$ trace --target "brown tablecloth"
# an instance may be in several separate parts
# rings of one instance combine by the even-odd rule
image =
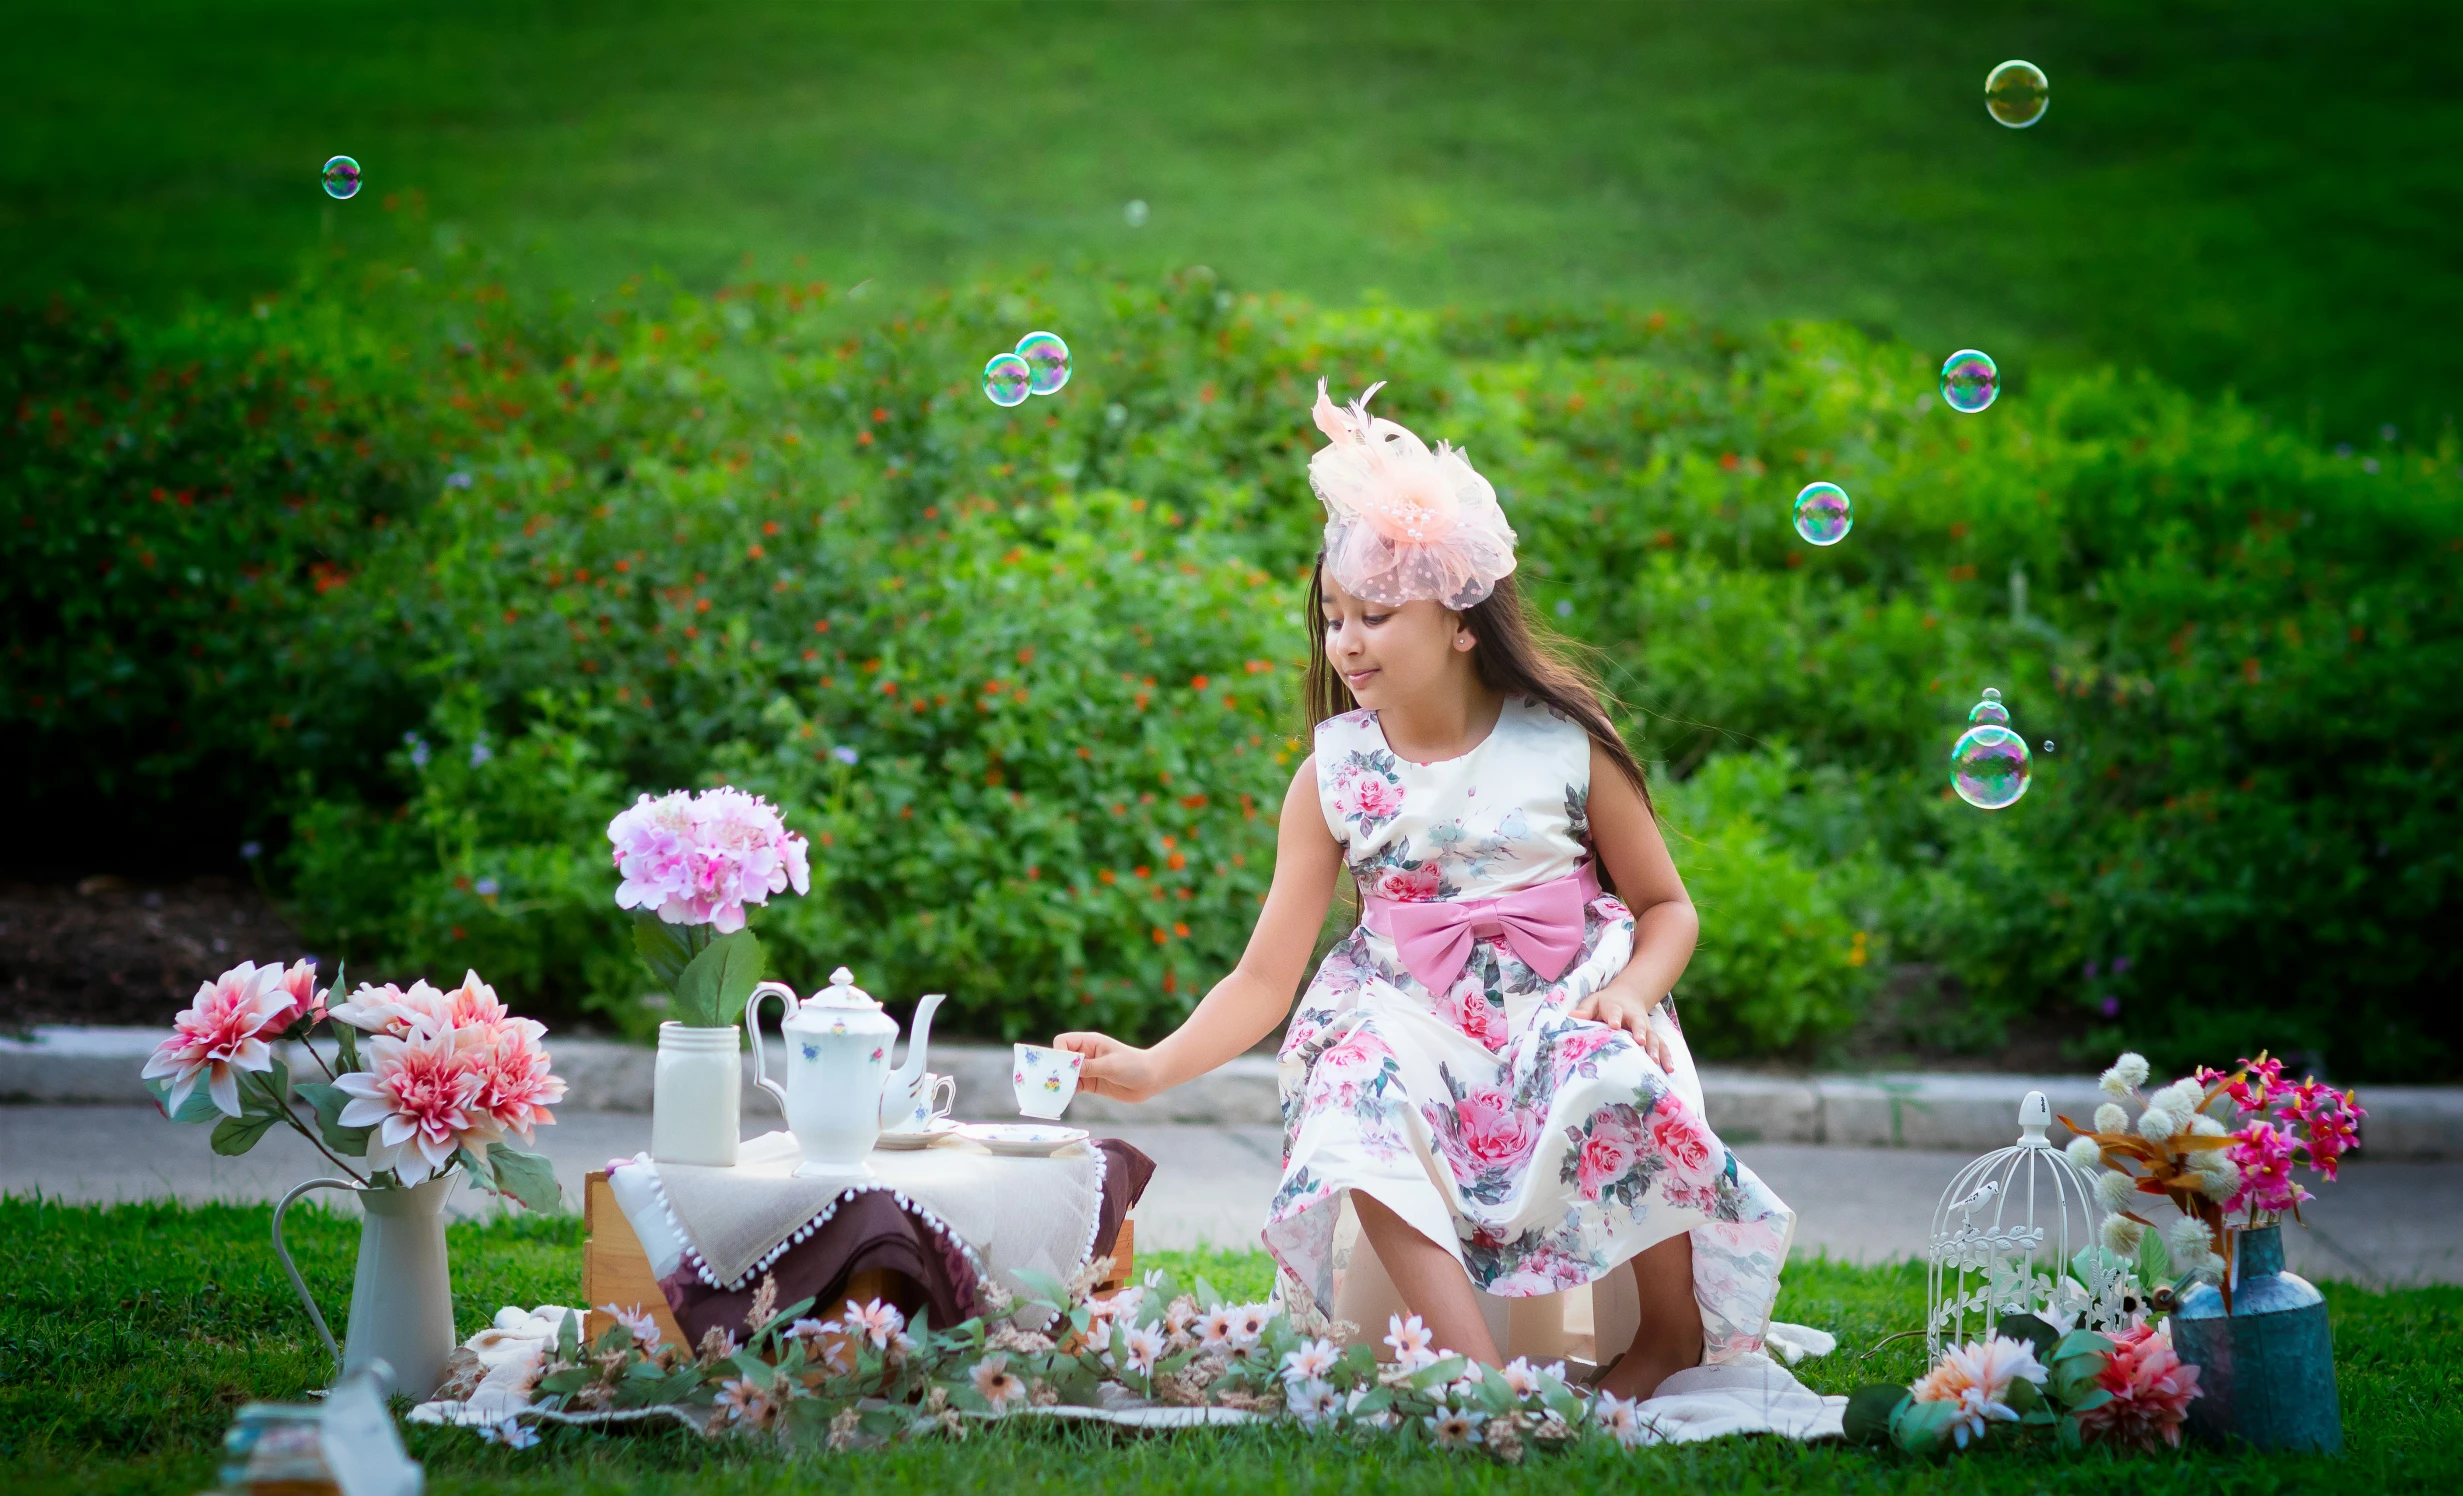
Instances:
[[[820,1230],[786,1250],[771,1267],[781,1307],[812,1296],[815,1316],[829,1318],[843,1302],[852,1278],[882,1269],[904,1279],[901,1309],[926,1312],[933,1326],[955,1325],[981,1312],[976,1275],[963,1246],[888,1190],[871,1190],[844,1201]],[[688,1263],[662,1279],[661,1288],[681,1327],[696,1344],[710,1328],[721,1328],[741,1339],[757,1282],[732,1291],[710,1287]],[[1155,1162],[1127,1142],[1108,1138],[1091,1140],[1105,1159],[1104,1179],[1093,1255],[1099,1257],[1113,1250],[1121,1226],[1154,1173]]]

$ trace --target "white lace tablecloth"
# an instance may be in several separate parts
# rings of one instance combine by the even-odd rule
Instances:
[[[1046,1158],[1001,1157],[963,1139],[947,1139],[919,1151],[877,1151],[868,1157],[872,1178],[858,1182],[796,1178],[802,1154],[790,1133],[774,1132],[744,1142],[734,1168],[653,1163],[645,1153],[610,1171],[614,1196],[661,1279],[686,1264],[710,1287],[734,1290],[753,1280],[791,1246],[825,1225],[840,1203],[865,1189],[888,1189],[966,1247],[979,1271],[1016,1293],[1025,1287],[1013,1274],[1022,1268],[1065,1280],[1087,1261],[1095,1241],[1106,1169],[1103,1154],[1083,1143]]]

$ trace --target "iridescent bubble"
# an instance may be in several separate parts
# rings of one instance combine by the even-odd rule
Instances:
[[[1031,395],[1034,372],[1026,360],[1013,352],[1005,352],[995,356],[986,363],[982,377],[982,385],[985,393],[992,402],[1004,408],[1017,406],[1025,402]]]
[[[330,197],[339,200],[352,198],[360,189],[362,173],[359,163],[348,155],[337,155],[326,162],[322,170],[322,178],[324,189]]]
[[[1028,333],[1016,346],[1015,353],[1026,361],[1032,371],[1031,394],[1048,395],[1057,392],[1068,383],[1071,371],[1069,348],[1057,334],[1044,331]]]
[[[1997,397],[1998,389],[1997,367],[1992,359],[1982,352],[1970,349],[1954,353],[1943,365],[1940,378],[1940,389],[1943,400],[1955,411],[1962,413],[1977,413],[1989,407]]]
[[[1832,546],[1847,536],[1853,524],[1849,495],[1837,485],[1826,481],[1816,481],[1805,486],[1794,500],[1793,519],[1795,529],[1804,540],[1816,546]]]
[[[2054,740],[2046,739],[2042,745],[2042,751],[2048,755],[2054,753],[2056,746]]]
[[[1148,204],[1144,200],[1134,199],[1125,204],[1123,214],[1125,223],[1132,228],[1141,228],[1147,223],[1149,216]]]
[[[1998,810],[2014,804],[2026,793],[2030,774],[2030,757],[2025,741],[2007,726],[2008,714],[1996,690],[1988,689],[1970,715],[1971,726],[1955,741],[1950,758],[1951,782],[1955,793],[1968,804],[1987,810]]]
[[[2041,69],[2024,60],[2010,60],[1997,65],[1988,75],[1986,90],[1988,111],[1996,121],[2009,128],[2025,128],[2039,121],[2047,111],[2049,96],[2048,81]]]

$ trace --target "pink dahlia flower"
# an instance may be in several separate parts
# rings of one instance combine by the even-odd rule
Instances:
[[[189,1097],[201,1075],[217,1108],[229,1116],[241,1116],[237,1071],[271,1071],[273,1056],[265,1035],[279,1036],[294,1003],[279,965],[243,962],[211,983],[202,984],[190,1006],[176,1017],[173,1034],[156,1048],[141,1074],[144,1079],[170,1078],[172,1084],[163,1102],[166,1112],[176,1114]]]
[[[565,1080],[551,1073],[551,1061],[541,1041],[545,1026],[526,1018],[508,1018],[481,1030],[487,1041],[476,1050],[474,1064],[481,1083],[470,1105],[500,1128],[530,1140],[536,1126],[554,1124],[549,1106],[563,1099],[567,1088]]]
[[[303,1022],[310,1025],[323,1021],[327,1015],[326,1002],[330,990],[315,987],[316,969],[312,960],[303,957],[281,973],[280,983],[291,1005],[273,1027],[277,1032],[285,1032]]]
[[[1990,1339],[1947,1348],[1934,1368],[1909,1388],[1912,1399],[1919,1402],[1949,1402],[1959,1409],[1951,1428],[1956,1445],[1963,1450],[1971,1440],[1982,1438],[1990,1421],[2017,1422],[2019,1415],[2007,1402],[2011,1386],[2021,1378],[2041,1386],[2049,1375],[2027,1343],[1996,1335]]]
[[[479,1029],[433,1030],[418,1026],[406,1038],[377,1037],[363,1051],[369,1069],[343,1074],[335,1084],[350,1099],[337,1119],[343,1127],[372,1127],[366,1157],[371,1170],[392,1170],[404,1185],[419,1183],[442,1171],[466,1141],[489,1141],[500,1134],[495,1121],[476,1106],[484,1082],[480,1067],[486,1037]]]
[[[416,1028],[438,1033],[453,1027],[449,997],[421,979],[406,991],[391,983],[380,986],[363,983],[346,1002],[332,1007],[329,1016],[335,1021],[372,1034],[398,1038],[406,1037]]]
[[[680,790],[653,801],[646,794],[609,824],[614,864],[622,879],[615,898],[619,908],[654,910],[667,924],[707,924],[724,934],[744,928],[746,904],[759,904],[792,886],[799,895],[809,890],[808,846],[803,836],[786,831],[777,811],[759,798],[726,786],[692,796]]]
[[[2167,1328],[2142,1325],[2112,1336],[2116,1347],[2096,1383],[2112,1397],[2078,1415],[2082,1434],[2087,1439],[2151,1451],[2158,1441],[2177,1448],[2188,1403],[2200,1395],[2198,1367],[2179,1361]]]

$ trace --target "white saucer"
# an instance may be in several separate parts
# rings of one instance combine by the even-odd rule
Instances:
[[[896,1151],[918,1150],[930,1146],[942,1138],[958,1133],[962,1125],[946,1117],[937,1118],[924,1129],[916,1131],[880,1133],[875,1145],[877,1149]]]
[[[1090,1135],[1086,1130],[1049,1123],[968,1123],[955,1128],[957,1135],[979,1143],[997,1155],[1019,1157],[1043,1157],[1086,1140]]]

